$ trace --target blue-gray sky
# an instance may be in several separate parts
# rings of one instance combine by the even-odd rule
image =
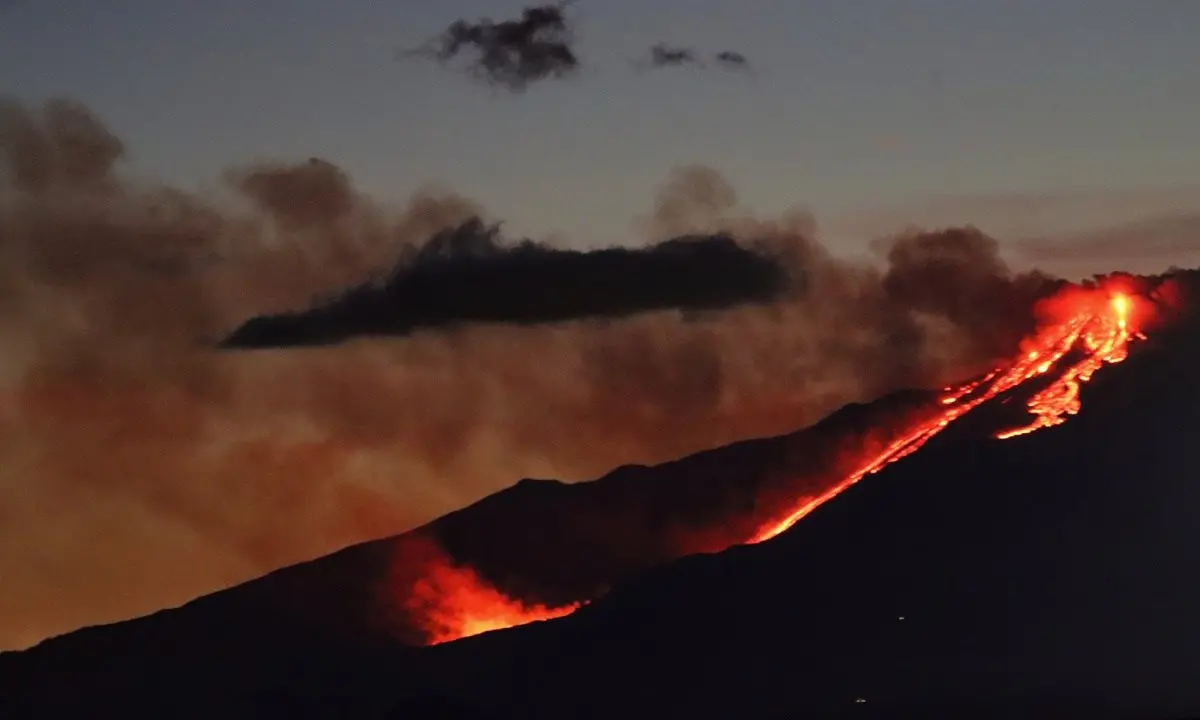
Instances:
[[[1200,3],[1170,0],[1137,3],[1113,0],[983,1],[585,0],[570,10],[579,23],[584,71],[575,81],[545,83],[518,97],[486,89],[441,67],[392,59],[397,47],[419,43],[457,18],[514,17],[523,3],[500,0],[204,0],[10,0],[0,14],[0,87],[28,100],[63,94],[84,100],[130,144],[136,169],[188,187],[215,180],[224,166],[260,158],[324,157],[348,169],[363,190],[400,199],[428,182],[462,191],[527,233],[561,232],[580,243],[623,242],[673,165],[698,162],[720,169],[750,206],[768,213],[799,204],[825,215],[894,206],[932,195],[1089,192],[1200,185]],[[674,70],[638,75],[628,62],[656,41],[744,52],[761,71],[753,80],[717,72]]]

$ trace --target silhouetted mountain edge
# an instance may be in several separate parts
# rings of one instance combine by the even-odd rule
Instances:
[[[1027,386],[962,418],[918,452],[854,487],[772,542],[689,557],[641,570],[574,615],[426,649],[374,646],[278,610],[279,588],[303,591],[305,570],[373,552],[387,555],[388,541],[371,542],[144,619],[76,632],[22,653],[0,655],[0,716],[45,717],[52,711],[183,717],[254,717],[269,711],[302,717],[445,717],[600,718],[634,710],[691,717],[894,716],[912,707],[924,718],[959,708],[1008,708],[1010,713],[1080,712],[1175,718],[1200,711],[1194,668],[1200,667],[1200,628],[1189,622],[1200,595],[1189,568],[1200,533],[1192,518],[1200,497],[1189,440],[1200,425],[1200,320],[1191,312],[1174,326],[1159,328],[1124,363],[1106,368],[1083,388],[1083,412],[1062,426],[1009,441],[995,441],[991,432],[1013,420],[1031,391]],[[471,533],[457,528],[516,504],[533,504],[579,487],[527,481],[427,527],[450,547]],[[628,481],[644,468],[624,468],[606,476],[612,488]],[[732,456],[769,438],[711,451],[704,457]],[[1200,298],[1195,273],[1186,273],[1189,310]],[[851,425],[872,408],[843,410]]]

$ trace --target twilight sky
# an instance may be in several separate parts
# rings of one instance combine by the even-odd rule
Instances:
[[[523,4],[498,0],[257,0],[14,1],[0,11],[0,87],[30,102],[49,95],[69,95],[88,103],[131,147],[135,167],[155,177],[190,186],[213,181],[224,166],[259,158],[321,156],[346,168],[367,192],[397,199],[430,182],[463,191],[526,233],[560,232],[584,244],[629,241],[632,218],[648,209],[653,190],[680,163],[705,163],[723,172],[751,208],[772,213],[800,203],[827,219],[891,207],[924,207],[918,200],[941,194],[985,196],[969,208],[984,229],[1006,230],[1012,194],[1100,193],[1134,190],[1156,197],[1161,189],[1200,185],[1200,43],[1200,4],[1174,0],[1134,3],[1114,0],[842,2],[778,0],[611,0],[583,2],[571,10],[579,24],[585,71],[576,80],[538,85],[521,97],[490,91],[441,67],[392,60],[395,49],[425,40],[456,18],[512,18]],[[744,52],[762,71],[753,79],[686,68],[637,75],[629,61],[656,41]]]

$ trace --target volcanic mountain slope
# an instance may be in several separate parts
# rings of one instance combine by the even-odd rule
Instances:
[[[43,717],[54,711],[183,717],[247,716],[283,712],[295,717],[369,717],[396,703],[396,717],[418,717],[440,698],[450,697],[512,717],[606,716],[635,707],[710,717],[789,715],[807,709],[890,705],[930,700],[1113,700],[1190,700],[1186,681],[1195,675],[1199,634],[1179,614],[1198,598],[1177,551],[1188,539],[1183,513],[1194,498],[1179,441],[1194,427],[1200,390],[1187,374],[1200,357],[1192,323],[1156,334],[1125,363],[1107,369],[1085,387],[1084,413],[1061,427],[1002,442],[991,439],[993,431],[1025,422],[1023,401],[1038,388],[1025,386],[953,423],[922,450],[845,493],[772,542],[682,561],[641,575],[567,618],[420,651],[389,644],[386,605],[403,544],[397,539],[361,546],[141,620],[74,633],[24,653],[0,656],[0,712],[6,717]],[[480,573],[496,577],[506,561],[518,568],[496,584],[531,582],[549,603],[546,571],[571,560],[588,534],[552,553],[554,533],[488,559],[481,549],[514,532],[494,519],[515,516],[518,528],[533,529],[553,498],[598,493],[579,505],[596,509],[601,487],[632,487],[610,507],[632,536],[699,538],[715,546],[727,544],[721,534],[678,532],[680,526],[707,529],[708,515],[744,503],[725,533],[732,537],[779,515],[769,488],[805,495],[845,470],[838,438],[879,421],[880,407],[847,409],[818,428],[789,438],[745,443],[653,470],[626,469],[590,486],[525,483],[409,537],[433,538],[461,560],[473,547]],[[671,557],[692,541],[671,540],[645,558],[561,582],[602,588]],[[661,484],[683,496],[708,497],[691,508],[644,499],[640,515],[621,504]],[[1161,666],[1139,659],[1147,671],[1129,671],[1128,651],[1157,649]],[[906,414],[927,400],[920,394],[892,400]],[[817,468],[792,487],[778,479],[802,467]],[[515,563],[526,551],[557,559]],[[576,556],[578,566],[612,550]]]
[[[1200,428],[1200,321],[1194,316],[1140,344],[1125,362],[1106,369],[1083,387],[1083,412],[1060,426],[1000,442],[994,433],[1019,422],[1028,387],[956,421],[921,450],[849,489],[773,541],[679,561],[628,583],[565,619],[427,649],[413,695],[451,697],[513,717],[612,717],[631,709],[675,717],[793,717],[845,711],[854,716],[975,717],[982,708],[1020,713],[1004,717],[1195,717],[1200,711],[1200,585],[1194,573],[1194,554],[1200,546],[1200,496],[1191,441]]]
[[[547,480],[528,480],[406,534],[361,544],[144,618],[76,631],[23,652],[0,654],[0,718],[22,706],[34,716],[96,707],[107,701],[182,717],[194,711],[197,716],[263,701],[273,708],[296,696],[310,711],[312,694],[343,694],[381,680],[417,646],[434,639],[406,604],[406,596],[432,574],[462,568],[511,597],[554,605],[594,599],[622,580],[686,554],[719,550],[741,542],[800,496],[818,493],[844,474],[857,448],[870,438],[885,439],[911,415],[930,410],[936,395],[916,391],[899,393],[868,404],[849,405],[813,427],[784,436],[745,441],[654,467],[627,466],[593,482],[570,484]],[[446,598],[451,612],[489,612],[469,606],[470,598]]]

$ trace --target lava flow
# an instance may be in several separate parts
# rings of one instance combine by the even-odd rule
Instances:
[[[431,554],[425,558],[424,573],[412,589],[406,602],[406,610],[419,620],[429,645],[433,645],[496,630],[564,616],[574,612],[583,602],[554,607],[538,604],[527,604],[509,597],[491,585],[472,568],[456,564],[441,552],[431,546],[422,549]]]
[[[759,543],[779,535],[824,503],[867,476],[919,449],[950,423],[984,403],[1054,369],[1074,350],[1083,357],[1067,367],[1044,389],[1033,395],[1026,405],[1034,418],[1030,424],[998,433],[1000,440],[1060,424],[1080,410],[1079,389],[1104,365],[1125,360],[1131,340],[1145,337],[1131,329],[1135,298],[1122,292],[1075,288],[1049,300],[1042,309],[1048,318],[1041,329],[1024,343],[1019,358],[973,382],[947,390],[940,402],[941,411],[913,426],[863,462],[855,471],[818,496],[807,497],[784,517],[764,525],[746,543]],[[489,585],[470,568],[446,567],[423,580],[413,609],[422,617],[432,645],[496,629],[564,616],[576,610],[580,604],[556,607],[527,605],[509,598]]]
[[[1121,362],[1126,358],[1130,340],[1145,337],[1129,329],[1133,300],[1122,291],[1111,295],[1101,291],[1073,291],[1052,300],[1051,310],[1057,318],[1024,343],[1023,352],[1012,364],[994,371],[982,379],[957,388],[949,388],[941,403],[945,410],[902,434],[847,477],[818,496],[807,498],[782,519],[766,524],[748,542],[759,543],[779,535],[821,505],[865,477],[916,451],[953,421],[982,404],[1034,378],[1048,373],[1071,351],[1082,344],[1083,359],[1069,366],[1059,377],[1029,400],[1027,406],[1035,418],[1029,425],[1000,432],[996,437],[1006,439],[1060,424],[1080,410],[1079,390],[1103,364]]]

